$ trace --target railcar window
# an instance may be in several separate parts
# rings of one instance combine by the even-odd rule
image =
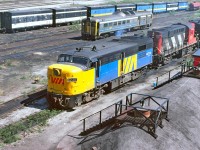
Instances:
[[[124,10],[123,13],[127,14],[125,15],[130,15],[130,13],[129,12]]]
[[[58,58],[58,61],[56,62],[62,62],[60,63],[64,62],[75,63],[87,66],[88,62],[88,58],[78,56],[74,56],[62,54],[62,56],[61,54]]]
[[[143,46],[139,46],[139,51],[145,50],[146,49],[146,45],[141,45]]]
[[[108,24],[106,23],[105,22],[104,27],[108,27]]]
[[[152,44],[153,43],[150,43],[146,45],[146,49],[149,49],[153,47]]]
[[[117,24],[117,22],[114,22],[114,26],[118,25]]]
[[[118,25],[121,25],[121,21],[120,22],[119,20]]]
[[[127,23],[130,23],[130,20],[127,20]]]
[[[97,26],[96,25],[96,22],[92,22],[91,25],[93,27]]]
[[[73,61],[71,62],[81,64],[87,66],[88,60],[87,58],[83,57],[73,57]]]
[[[127,22],[124,20],[123,23],[124,24]]]
[[[72,57],[69,55],[60,55],[58,58],[58,62],[72,62]]]
[[[131,10],[129,11],[131,14],[135,14],[135,12]]]

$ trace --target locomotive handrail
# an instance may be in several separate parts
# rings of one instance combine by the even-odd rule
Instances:
[[[119,101],[113,104],[108,106],[105,108],[100,110],[100,111],[93,113],[93,114],[86,117],[80,120],[81,121],[82,121],[100,112],[108,108],[117,104],[123,100],[119,100]]]

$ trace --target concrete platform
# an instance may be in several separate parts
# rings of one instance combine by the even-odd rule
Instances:
[[[200,91],[200,80],[194,78],[184,77],[179,80],[176,80],[171,83],[164,86],[160,88],[150,92],[149,94],[153,94],[156,96],[160,96],[170,98],[169,107],[169,122],[165,121],[163,122],[164,128],[157,128],[157,132],[158,138],[154,139],[152,136],[140,129],[129,125],[125,125],[115,130],[108,132],[102,135],[95,135],[87,137],[86,139],[82,138],[74,138],[66,135],[60,142],[57,146],[57,149],[67,150],[71,149],[78,150],[88,150],[92,149],[105,150],[112,150],[110,149],[119,150],[128,150],[132,149],[139,150],[148,150],[152,149],[165,150],[179,150],[177,149],[186,150],[199,150],[200,148]]]

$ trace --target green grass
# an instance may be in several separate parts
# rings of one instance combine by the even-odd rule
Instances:
[[[42,110],[41,112],[37,113],[26,118],[13,124],[6,126],[0,129],[0,145],[6,144],[8,143],[12,143],[20,139],[20,133],[26,132],[30,131],[33,127],[38,126],[40,127],[43,126],[47,125],[47,121],[48,119],[53,117],[62,112],[63,111],[57,110],[51,110],[53,111],[47,110]]]

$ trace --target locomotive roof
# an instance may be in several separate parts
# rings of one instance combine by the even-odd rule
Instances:
[[[191,29],[193,27],[191,23],[188,22],[183,24],[181,23],[173,24],[176,25],[181,25],[186,26],[186,27]]]
[[[151,31],[158,32],[162,32],[162,33],[171,31],[183,28],[185,28],[185,26],[181,24],[173,24],[173,25],[161,28],[155,29],[154,29]]]
[[[131,36],[127,37],[123,37],[120,39],[116,39],[106,42],[102,44],[96,44],[96,50],[94,51],[92,51],[92,48],[94,45],[86,47],[83,47],[83,50],[77,51],[79,50],[70,50],[63,54],[73,55],[85,57],[89,58],[91,60],[107,55],[111,55],[115,53],[122,52],[130,48],[133,48],[133,51],[137,52],[138,48],[138,46],[146,45],[148,44],[152,44],[153,42],[151,38],[147,37],[140,37]]]

